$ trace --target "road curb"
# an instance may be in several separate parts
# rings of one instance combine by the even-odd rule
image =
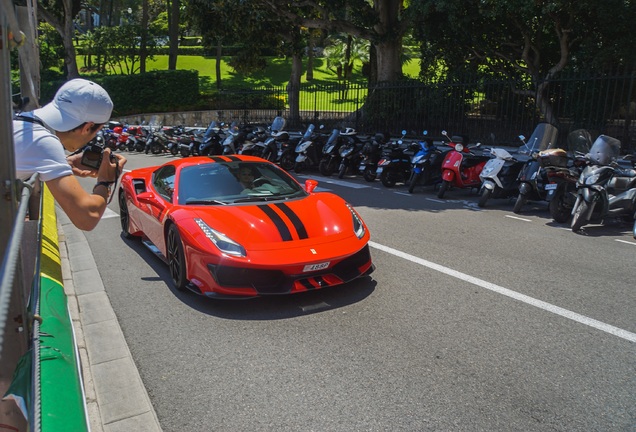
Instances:
[[[75,227],[62,211],[58,211],[58,234],[64,287],[80,356],[87,410],[90,426],[93,432],[121,432],[125,431],[148,432],[161,432],[162,430],[151,402],[135,364],[105,290],[90,248],[83,232]]]

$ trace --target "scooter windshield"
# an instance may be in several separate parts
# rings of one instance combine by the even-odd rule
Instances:
[[[591,135],[587,130],[583,129],[579,129],[573,131],[568,134],[567,141],[568,151],[575,153],[580,153],[585,154],[589,152],[592,144],[592,140]]]
[[[557,138],[558,130],[554,125],[547,123],[539,123],[528,140],[525,146],[530,153],[537,152],[551,148],[557,148]]]
[[[303,136],[302,140],[304,141],[310,139],[313,133],[315,127],[314,124],[310,124],[307,129]]]
[[[216,133],[217,129],[218,129],[218,125],[216,121],[212,121],[209,125],[204,135],[204,139],[208,139],[209,138]]]
[[[271,131],[274,132],[282,131],[285,125],[285,120],[282,116],[277,116],[273,121],[271,127]]]
[[[338,138],[340,134],[340,130],[338,129],[334,129],[325,146],[326,147],[335,142]]]
[[[620,153],[621,144],[619,140],[605,135],[600,135],[595,141],[590,150],[587,156],[591,163],[598,165],[608,165],[617,160]]]

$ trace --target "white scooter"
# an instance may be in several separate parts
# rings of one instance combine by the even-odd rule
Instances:
[[[490,151],[492,158],[487,161],[479,175],[482,182],[480,189],[480,197],[478,203],[478,207],[484,207],[490,198],[509,198],[518,195],[518,176],[525,162],[519,160],[506,150],[501,148],[491,148]]]

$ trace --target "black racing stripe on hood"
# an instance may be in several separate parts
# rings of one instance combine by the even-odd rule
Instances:
[[[210,159],[215,162],[225,162],[228,161],[224,158],[216,156],[211,156]]]
[[[300,239],[307,239],[308,235],[305,227],[303,223],[300,219],[297,214],[284,203],[278,203],[280,204],[275,204],[290,220],[295,228]]]
[[[231,161],[240,161],[242,160],[238,157],[234,156],[225,156]]]
[[[280,234],[283,241],[289,241],[293,240],[290,232],[288,228],[282,218],[271,208],[267,205],[260,205],[256,206],[263,211],[272,221],[278,230]]]

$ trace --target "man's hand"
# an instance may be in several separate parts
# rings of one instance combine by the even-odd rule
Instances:
[[[98,181],[104,181],[113,182],[117,181],[117,175],[121,175],[123,167],[127,161],[125,157],[120,154],[112,154],[110,148],[106,148],[104,151],[101,165],[100,166],[98,174]]]
[[[67,160],[72,169],[74,175],[81,177],[97,177],[97,170],[92,169],[82,164],[81,165],[82,152],[77,154],[73,155],[67,157]]]

